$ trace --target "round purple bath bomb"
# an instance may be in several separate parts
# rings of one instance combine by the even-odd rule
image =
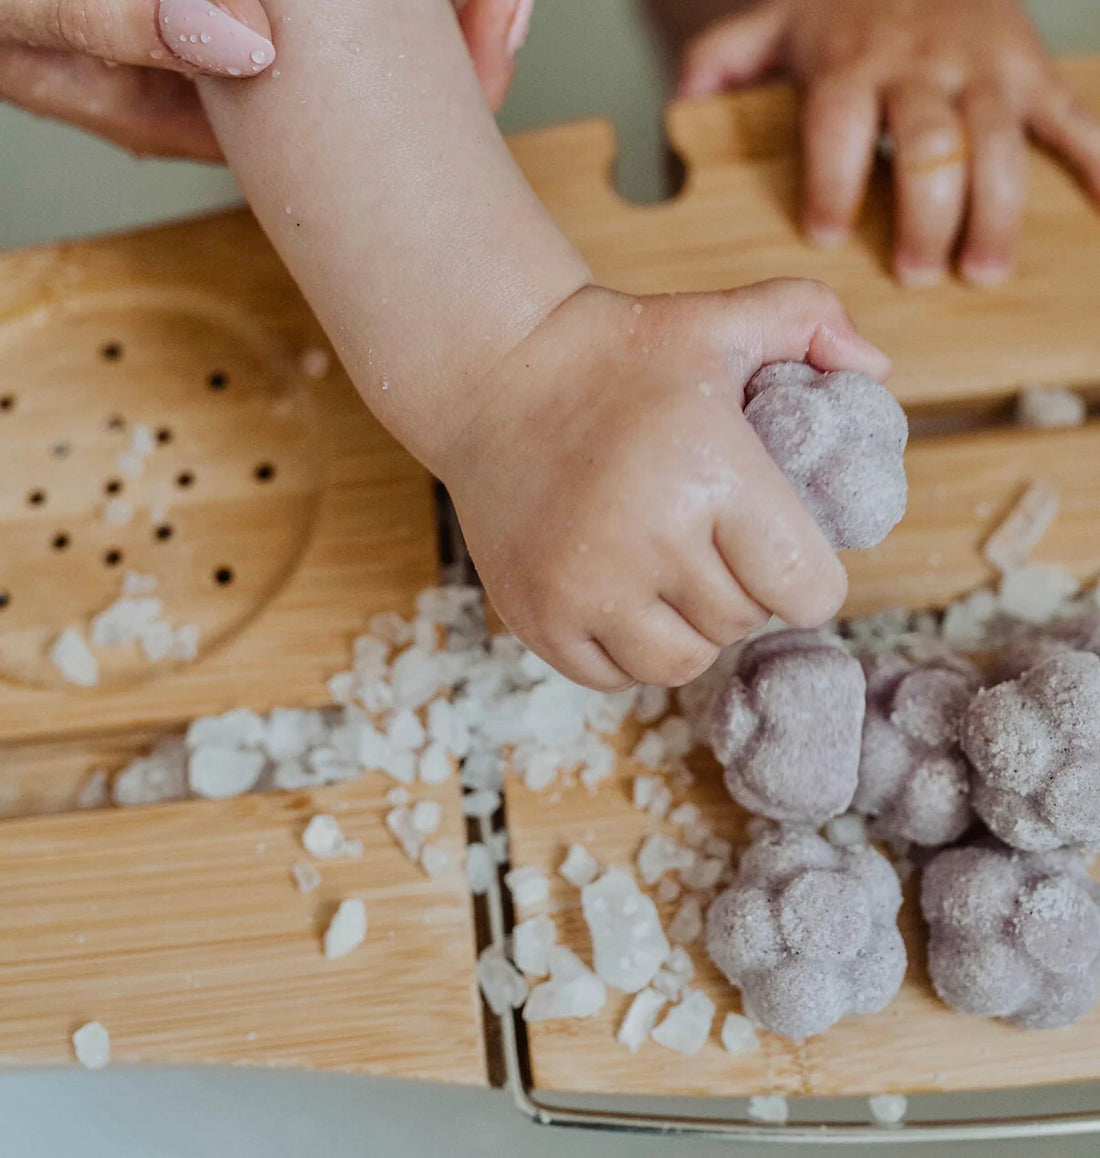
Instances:
[[[990,830],[1006,844],[1027,851],[1047,851],[1063,847],[1100,850],[1100,657],[1088,652],[1071,652],[1046,661],[1018,678],[979,693],[965,714],[960,734],[962,746],[972,766],[972,799],[974,808]]]
[[[929,927],[928,965],[932,983],[943,1002],[960,1012],[1003,1019],[1025,1028],[1038,1029],[1065,1026],[1088,1014],[1100,996],[1100,895],[1080,856],[1065,850],[1047,853],[1022,853],[989,840],[983,844],[941,851],[924,870],[920,905]]]
[[[851,372],[822,373],[803,363],[776,363],[762,368],[747,385],[745,415],[768,451],[795,488],[835,549],[869,548],[881,542],[904,514],[907,498],[907,483],[902,459],[908,436],[907,420],[901,407],[886,388],[867,376]]]
[[[839,849],[808,829],[790,828],[768,833],[744,852],[735,882],[715,899],[707,915],[707,951],[717,967],[741,992],[745,1013],[769,1030],[798,1040],[821,1033],[845,1015],[879,1012],[891,1001],[900,987],[906,968],[905,946],[895,924],[902,897],[897,875],[887,860],[873,848]]]
[[[858,787],[852,805],[854,811],[877,818],[877,828],[882,837],[903,839],[926,847],[938,847],[960,838],[975,818],[970,802],[970,768],[958,744],[960,721],[982,682],[976,669],[962,658],[949,657],[920,665],[897,653],[887,653],[863,661],[867,684],[867,708],[864,720]]]
[[[996,656],[999,681],[1016,679],[1032,668],[1048,660],[1072,651],[1090,652],[1100,655],[1100,612],[1089,611],[1063,618],[1022,634],[1005,645]]]
[[[764,635],[746,645],[730,678],[714,699],[710,728],[711,745],[725,770],[725,783],[732,797],[751,812],[782,822],[818,825],[848,809],[858,782],[861,731],[865,706],[865,682],[861,666],[836,640],[811,631],[787,630]]]

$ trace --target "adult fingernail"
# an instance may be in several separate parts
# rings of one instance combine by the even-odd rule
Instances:
[[[808,239],[814,245],[827,250],[834,250],[843,246],[849,239],[850,231],[843,226],[825,225],[806,223],[805,232]]]
[[[520,0],[517,4],[508,30],[506,42],[506,50],[509,56],[515,56],[524,45],[527,39],[535,0]]]
[[[959,271],[962,276],[968,283],[983,288],[993,288],[1001,285],[1011,276],[1012,270],[1011,266],[1003,263],[995,262],[984,262],[964,259],[960,262]]]
[[[900,283],[907,288],[931,288],[940,284],[945,276],[945,269],[941,266],[934,266],[898,262],[896,268],[896,275]]]
[[[253,75],[268,67],[275,60],[275,50],[271,41],[253,30],[207,0],[159,0],[158,25],[164,44],[174,55],[208,73],[237,77]]]

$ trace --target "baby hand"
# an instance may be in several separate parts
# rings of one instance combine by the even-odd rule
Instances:
[[[834,615],[846,595],[846,575],[817,525],[749,426],[742,411],[745,384],[764,363],[804,359],[819,368],[861,371],[881,380],[890,368],[885,356],[859,336],[832,291],[814,282],[774,281],[724,293],[634,298],[589,285],[564,302],[480,384],[471,418],[450,445],[442,471],[487,593],[507,625],[533,650],[573,680],[609,691],[642,682],[678,686],[706,671],[722,647],[737,641],[775,613],[794,626],[815,626]]]

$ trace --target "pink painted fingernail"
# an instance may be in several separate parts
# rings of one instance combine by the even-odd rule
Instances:
[[[514,56],[524,45],[527,39],[535,0],[520,0],[517,4],[508,30],[506,42],[506,50],[509,56]]]
[[[238,77],[258,74],[275,60],[275,50],[272,42],[206,0],[159,0],[158,25],[164,44],[177,57],[209,73]]]

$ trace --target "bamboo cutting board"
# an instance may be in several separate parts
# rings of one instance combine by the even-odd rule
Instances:
[[[1022,383],[1073,385],[1091,394],[1100,383],[1100,217],[1070,176],[1036,154],[1019,274],[1005,289],[983,293],[951,281],[932,291],[899,290],[888,277],[888,209],[883,189],[875,190],[858,237],[841,253],[818,253],[802,244],[794,221],[797,201],[796,105],[788,90],[778,89],[671,109],[669,132],[687,167],[686,184],[676,200],[653,208],[623,205],[607,181],[614,150],[610,127],[598,121],[529,135],[515,142],[515,153],[553,213],[581,247],[600,280],[631,293],[712,289],[778,275],[817,277],[835,286],[863,331],[895,358],[891,386],[910,412],[987,424],[962,434],[913,439],[906,457],[911,496],[905,519],[880,548],[844,557],[851,578],[847,613],[861,614],[896,605],[938,607],[995,578],[979,548],[1030,482],[1043,478],[1061,490],[1061,514],[1034,556],[1088,579],[1100,575],[1100,424],[1054,433],[994,426]],[[764,1033],[761,1052],[731,1059],[716,1040],[723,1015],[739,1010],[735,994],[694,945],[695,977],[719,1007],[712,1038],[700,1054],[687,1060],[649,1041],[635,1056],[614,1041],[629,1000],[617,993],[594,1020],[536,1024],[527,1030],[532,1081],[538,1090],[609,1094],[735,1096],[767,1092],[810,1095],[866,1095],[890,1091],[952,1090],[1100,1079],[1100,1010],[1069,1030],[1035,1034],[952,1013],[934,999],[923,971],[922,935],[911,883],[902,920],[912,963],[902,993],[883,1014],[850,1019],[800,1046]],[[631,778],[642,771],[623,754],[615,776],[591,795],[581,789],[535,794],[511,780],[506,797],[513,863],[538,865],[553,875],[551,900],[561,940],[590,961],[590,941],[576,891],[554,874],[570,842],[582,842],[605,864],[632,863],[645,834],[658,826],[631,804]],[[746,817],[728,798],[711,759],[696,754],[697,786],[681,798],[698,804],[718,834],[743,843]],[[1100,109],[1100,60],[1067,62],[1066,71],[1093,106]],[[634,736],[624,736],[621,751],[630,752]]]

